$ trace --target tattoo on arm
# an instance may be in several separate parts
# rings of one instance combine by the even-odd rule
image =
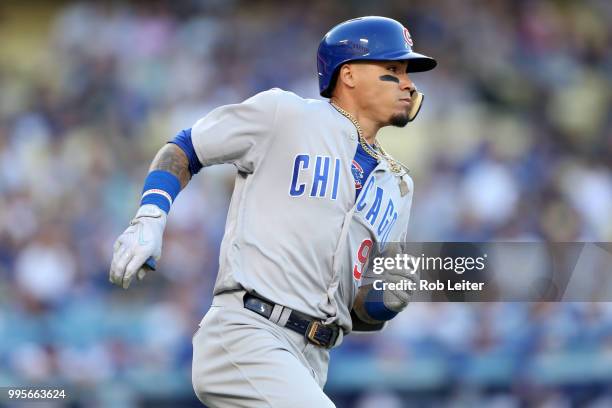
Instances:
[[[181,184],[181,189],[185,187],[189,181],[191,177],[188,158],[181,148],[174,144],[169,143],[162,147],[159,151],[151,164],[149,171],[158,170],[165,170],[175,175],[179,180]]]

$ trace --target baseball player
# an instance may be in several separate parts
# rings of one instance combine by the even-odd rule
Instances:
[[[199,399],[209,407],[334,407],[332,402],[324,393],[330,349],[339,344],[350,331],[377,331],[407,305],[410,293],[404,290],[373,290],[368,260],[373,248],[383,248],[387,242],[405,241],[414,184],[403,165],[388,155],[375,138],[379,129],[389,125],[403,127],[416,117],[423,99],[407,73],[434,69],[436,60],[412,51],[413,42],[407,28],[393,19],[370,16],[346,21],[331,29],[320,42],[317,58],[320,94],[330,101],[304,99],[290,92],[275,88],[258,94],[241,103],[216,108],[159,150],[144,184],[141,206],[125,232],[115,242],[109,280],[127,289],[135,275],[141,280],[154,261],[160,258],[167,213],[180,190],[203,167],[230,162],[238,169],[220,252],[220,264],[212,303],[193,339],[192,385]],[[411,277],[407,271],[390,270],[376,277],[390,283]]]

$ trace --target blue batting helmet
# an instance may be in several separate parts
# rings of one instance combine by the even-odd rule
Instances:
[[[319,45],[317,59],[320,94],[325,97],[330,97],[339,67],[346,62],[360,60],[408,60],[407,72],[421,72],[431,70],[438,64],[433,58],[412,51],[413,42],[409,32],[402,24],[395,20],[389,18],[373,16],[369,16],[349,20],[334,27],[324,36]]]

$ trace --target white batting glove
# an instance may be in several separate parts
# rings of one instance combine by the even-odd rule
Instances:
[[[414,291],[409,290],[408,288],[404,289],[390,289],[387,287],[384,291],[383,296],[383,300],[385,307],[394,312],[400,312],[406,308]],[[402,281],[412,281],[418,284],[418,273],[411,273],[410,271],[399,269],[394,269],[385,272],[382,276],[382,280],[388,283],[401,284]]]
[[[138,280],[142,280],[150,268],[144,264],[150,257],[157,261],[161,256],[163,232],[166,224],[167,214],[155,205],[147,204],[141,207],[127,229],[115,241],[113,249],[113,257],[110,270],[110,282],[127,289],[133,277],[137,275]]]
[[[394,312],[400,312],[406,308],[411,298],[414,291],[408,289],[407,283],[401,285],[403,281],[407,281],[414,282],[413,287],[418,287],[419,274],[419,270],[407,269],[403,264],[401,268],[394,268],[386,269],[381,276],[381,280],[388,283],[392,283],[399,287],[405,286],[405,289],[390,289],[387,287],[384,291],[383,296],[383,300],[385,307]],[[392,256],[396,254],[403,254],[401,244],[398,243],[390,246],[388,256]]]

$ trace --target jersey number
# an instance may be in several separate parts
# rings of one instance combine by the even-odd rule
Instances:
[[[364,239],[361,244],[357,252],[357,256],[359,264],[354,264],[353,275],[356,280],[360,280],[366,263],[368,259],[371,249],[373,245],[373,241],[369,239]]]

